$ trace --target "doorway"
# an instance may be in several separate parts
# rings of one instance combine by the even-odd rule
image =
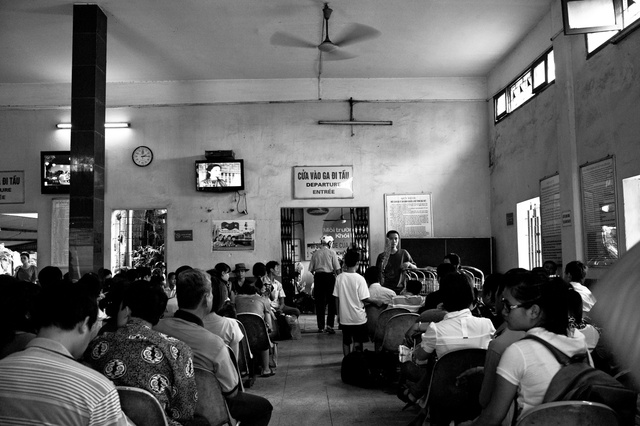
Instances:
[[[121,209],[112,211],[111,220],[111,266],[114,274],[119,271],[141,267],[148,267],[152,269],[159,262],[166,262],[165,257],[166,225],[167,209]]]
[[[30,262],[37,267],[38,256],[37,237],[38,213],[2,213],[0,216],[0,275],[13,275],[16,268],[21,265],[20,258],[20,252],[28,252],[30,256]]]

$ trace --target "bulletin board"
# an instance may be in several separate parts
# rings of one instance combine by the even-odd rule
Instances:
[[[69,217],[70,201],[67,197],[66,199],[52,199],[51,248],[51,266],[65,268],[69,268]]]
[[[541,222],[542,255],[544,261],[550,260],[562,265],[562,243],[561,239],[562,219],[560,204],[560,177],[558,173],[540,180],[540,200]]]
[[[385,218],[385,233],[391,230],[396,230],[402,239],[423,238],[429,238],[434,236],[433,227],[432,202],[431,193],[421,193],[419,194],[384,194]]]

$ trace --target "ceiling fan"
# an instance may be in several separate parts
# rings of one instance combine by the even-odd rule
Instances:
[[[380,31],[372,27],[366,25],[354,23],[348,25],[345,31],[332,42],[329,37],[329,20],[333,11],[325,2],[323,9],[323,34],[324,40],[318,45],[315,44],[287,33],[279,32],[274,33],[270,40],[271,44],[275,45],[291,47],[316,48],[326,55],[325,59],[330,60],[340,60],[353,58],[357,56],[344,51],[343,47],[380,36]]]

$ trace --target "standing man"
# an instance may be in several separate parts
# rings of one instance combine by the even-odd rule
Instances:
[[[153,329],[182,341],[191,347],[195,366],[213,372],[218,380],[232,417],[247,426],[266,426],[269,422],[273,408],[270,402],[265,398],[243,392],[240,388],[240,378],[234,365],[227,347],[222,338],[205,329],[203,320],[211,311],[213,303],[212,287],[210,277],[205,271],[198,269],[190,269],[178,274],[176,287],[179,310],[175,313],[173,318],[163,318]]]
[[[333,294],[335,284],[336,276],[340,271],[340,264],[336,253],[331,249],[333,244],[333,237],[324,234],[321,239],[321,248],[315,251],[312,256],[309,267],[310,272],[314,275],[314,289],[313,294],[315,301],[318,330],[318,332],[326,332],[329,334],[336,334],[333,328],[336,314],[336,309]],[[328,303],[327,326],[325,330],[325,309]]]
[[[30,341],[25,349],[0,360],[0,424],[39,424],[81,426],[100,425],[104,426],[129,424],[121,409],[118,393],[113,383],[101,374],[76,361],[84,352],[91,339],[96,335],[99,328],[97,300],[86,293],[81,285],[61,282],[45,287],[35,310],[36,323],[40,328],[36,338]]]

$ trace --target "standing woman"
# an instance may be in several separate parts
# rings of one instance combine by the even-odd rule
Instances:
[[[509,276],[502,297],[502,313],[510,330],[526,332],[525,336],[533,335],[544,340],[555,347],[569,357],[588,352],[584,335],[569,328],[569,303],[573,290],[533,273]],[[512,344],[504,351],[497,368],[497,374],[490,402],[473,424],[474,426],[485,425],[499,425],[505,417],[513,400],[517,395],[517,408],[518,418],[537,405],[541,404],[551,380],[561,366],[552,353],[547,348],[537,341],[525,338]]]
[[[400,279],[402,275],[402,270],[416,267],[411,255],[405,250],[400,248],[400,237],[398,232],[394,230],[387,231],[384,252],[379,254],[375,265],[381,270],[380,283],[382,286],[393,290],[399,293],[401,289],[399,288]]]
[[[14,277],[21,281],[25,281],[29,282],[36,283],[37,277],[37,267],[30,263],[30,256],[28,252],[23,252],[20,254],[20,258],[22,265],[17,267],[15,271]]]

